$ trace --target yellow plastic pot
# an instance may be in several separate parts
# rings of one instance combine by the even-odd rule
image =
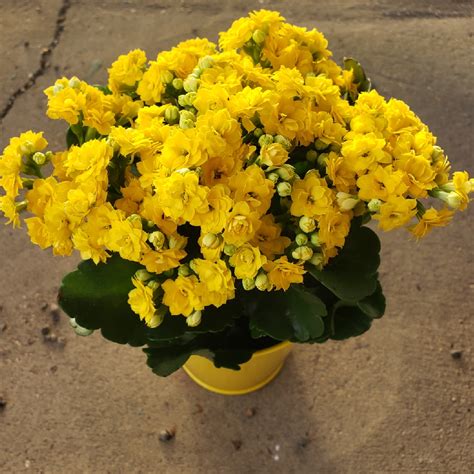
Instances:
[[[273,380],[279,373],[292,347],[291,343],[287,342],[283,342],[274,346],[255,352],[249,361],[241,365],[239,371],[223,368],[216,368],[212,361],[204,357],[196,355],[191,356],[183,367],[186,372],[193,381],[210,391],[221,394],[228,395],[240,395],[255,391],[261,388]]]

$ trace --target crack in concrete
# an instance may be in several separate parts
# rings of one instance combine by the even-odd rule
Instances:
[[[0,113],[0,122],[2,122],[14,105],[17,99],[34,86],[39,78],[44,75],[51,66],[50,59],[54,49],[58,46],[60,38],[64,30],[64,26],[66,21],[67,12],[71,6],[71,0],[63,0],[62,4],[58,12],[56,20],[54,34],[52,39],[48,46],[42,50],[40,57],[40,63],[38,68],[33,73],[29,74],[28,79],[23,85],[13,92],[2,111]]]

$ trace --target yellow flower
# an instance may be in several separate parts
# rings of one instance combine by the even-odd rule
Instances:
[[[260,160],[262,164],[269,166],[280,166],[284,164],[289,158],[287,150],[279,143],[271,143],[273,144],[263,146],[260,151]]]
[[[379,213],[373,215],[373,218],[379,221],[380,228],[386,231],[405,225],[416,215],[416,199],[408,199],[398,196],[390,196],[387,201],[383,203],[380,207]]]
[[[147,234],[142,230],[141,221],[138,219],[132,219],[122,220],[117,219],[112,222],[107,237],[106,245],[109,250],[116,252],[118,252],[123,259],[139,262],[141,261],[143,253],[147,252],[148,248],[146,244]]]
[[[469,178],[469,174],[465,171],[461,172],[453,172],[453,179],[454,191],[460,196],[460,201],[459,210],[465,210],[470,200],[468,194],[474,191],[474,180]]]
[[[297,264],[289,262],[286,256],[283,256],[276,260],[267,262],[264,266],[264,270],[268,272],[268,278],[273,288],[277,290],[282,290],[287,291],[291,283],[303,283],[303,275],[306,273],[303,267],[303,263],[299,263]]]
[[[233,200],[229,197],[230,191],[225,185],[218,184],[210,188],[207,198],[208,205],[206,211],[201,213],[196,213],[192,222],[193,225],[201,226],[201,233],[219,233],[224,229],[229,212],[233,205]]]
[[[405,172],[408,178],[409,186],[408,191],[410,195],[416,198],[422,198],[427,197],[427,191],[437,187],[435,180],[436,174],[431,165],[430,161],[422,156],[408,154],[395,161],[395,167]]]
[[[146,61],[146,57],[145,52],[139,49],[136,49],[125,55],[120,55],[108,70],[109,74],[109,78],[108,85],[111,91],[115,93],[119,93],[133,90],[134,86],[142,77],[144,73]]]
[[[156,61],[151,61],[149,69],[143,74],[143,77],[138,86],[137,93],[144,102],[149,105],[152,105],[160,101],[165,88],[163,81],[163,76],[167,70],[161,66]]]
[[[159,274],[171,269],[176,268],[180,265],[180,260],[184,258],[187,254],[185,250],[177,248],[172,249],[152,250],[147,251],[143,256],[140,263],[146,267],[148,272]]]
[[[319,241],[325,244],[327,248],[338,247],[344,247],[345,239],[349,232],[352,214],[343,212],[333,211],[318,217],[318,223],[319,231],[318,233]]]
[[[95,128],[100,134],[105,135],[109,133],[115,122],[115,116],[114,111],[110,110],[111,104],[107,99],[107,97],[103,92],[92,86],[86,85],[84,89],[85,98],[86,102],[82,109],[83,117],[83,124],[89,127]]]
[[[338,155],[334,152],[330,152],[326,166],[326,171],[328,176],[338,191],[349,193],[354,190],[356,185],[355,174],[352,170],[348,168],[343,157]]]
[[[332,208],[335,197],[334,191],[329,188],[325,179],[320,177],[318,171],[311,171],[306,174],[304,179],[295,181],[291,196],[292,202],[290,211],[293,216],[303,216],[312,217],[325,214]]]
[[[174,172],[167,178],[161,178],[156,180],[155,185],[159,203],[165,215],[172,218],[176,222],[180,219],[190,222],[194,217],[197,212],[205,212],[207,208],[207,197],[209,188],[199,185],[199,178],[195,172],[188,172],[184,174]]]
[[[290,246],[291,240],[287,237],[281,235],[282,229],[281,225],[275,223],[274,218],[272,214],[267,214],[260,219],[261,224],[250,243],[255,246],[257,246],[266,257],[271,260],[277,255],[283,254],[286,247]]]
[[[240,279],[249,278],[254,278],[257,274],[259,269],[267,262],[267,258],[261,254],[259,248],[245,243],[243,246],[239,247],[231,257],[229,262],[234,268],[234,273],[236,277]]]
[[[410,232],[418,239],[422,238],[426,235],[435,227],[443,227],[449,224],[454,214],[454,211],[449,210],[446,208],[441,209],[439,211],[432,207],[430,209],[426,210],[422,216],[417,224],[409,228]]]
[[[145,136],[143,131],[131,128],[117,127],[112,127],[109,136],[120,148],[120,153],[125,156],[134,155],[150,148],[152,144],[151,140]]]
[[[156,314],[156,308],[153,299],[153,289],[144,285],[141,281],[136,278],[132,278],[132,282],[135,288],[128,293],[128,302],[133,312],[139,315],[140,319],[145,321],[146,325],[152,328],[156,327],[160,324],[161,320]]]
[[[391,196],[402,196],[408,189],[409,177],[401,170],[394,170],[390,164],[389,166],[379,166],[372,172],[370,172],[358,178],[357,185],[359,187],[359,191],[358,195],[360,199],[367,201],[374,199],[387,200]]]
[[[184,168],[193,168],[202,165],[207,159],[207,154],[205,151],[206,145],[200,133],[195,128],[182,130],[180,129],[174,129],[172,133],[167,139],[164,144],[161,152],[160,163],[166,167],[173,171]]]
[[[20,220],[18,211],[16,205],[15,201],[11,196],[5,195],[7,196],[0,196],[0,210],[8,220],[6,224],[12,224],[13,227],[16,228],[20,227]]]
[[[200,282],[199,289],[203,306],[213,305],[219,307],[235,297],[234,282],[230,271],[225,262],[221,260],[214,262],[209,260],[197,259],[192,260],[192,267],[199,277]]]
[[[262,215],[270,208],[271,199],[275,191],[273,183],[268,179],[266,179],[265,174],[259,166],[255,165],[251,165],[243,171],[237,173],[232,176],[229,181],[229,186],[233,193],[233,199],[237,202],[244,201],[254,210]]]
[[[258,213],[252,210],[248,203],[241,201],[243,202],[237,202],[228,217],[223,236],[226,243],[239,246],[251,240],[254,236],[260,225]]]
[[[179,276],[174,280],[168,279],[161,285],[164,291],[163,304],[169,307],[170,313],[173,315],[181,315],[188,316],[195,310],[199,310],[203,308],[198,291],[199,282],[196,276],[193,275],[188,277]]]
[[[69,177],[79,182],[85,182],[91,179],[98,182],[108,182],[106,169],[113,155],[113,150],[104,140],[91,140],[80,146],[72,146],[70,149],[64,164],[66,170]]]
[[[85,83],[81,81],[76,77],[69,79],[64,77],[55,82],[54,86],[47,88],[44,92],[48,99],[48,103],[47,116],[52,119],[62,119],[72,125],[77,124],[79,120],[79,116],[81,112],[85,107],[86,103],[86,98],[84,93]]]

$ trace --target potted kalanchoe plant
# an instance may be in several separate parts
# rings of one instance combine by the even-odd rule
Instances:
[[[189,374],[201,384],[221,393],[242,393],[263,385],[278,372],[291,343],[317,343],[360,335],[384,314],[385,302],[377,272],[380,246],[376,234],[364,224],[374,218],[384,232],[404,226],[416,238],[450,222],[455,210],[465,210],[474,184],[466,172],[451,172],[448,159],[425,124],[401,100],[386,100],[374,90],[359,63],[347,58],[341,68],[332,59],[323,34],[286,23],[278,12],[260,10],[234,22],[229,30],[220,34],[218,46],[204,38],[185,41],[149,62],[141,49],[121,56],[111,65],[107,86],[93,86],[75,77],[60,79],[46,90],[48,118],[65,120],[69,124],[66,149],[52,153],[42,134],[29,131],[11,140],[0,159],[1,210],[15,227],[20,225],[19,211],[27,210],[26,226],[32,242],[61,256],[78,251],[84,261],[63,279],[58,301],[78,333],[84,335],[98,329],[110,341],[145,348],[149,365],[157,375],[167,376],[185,364]]]

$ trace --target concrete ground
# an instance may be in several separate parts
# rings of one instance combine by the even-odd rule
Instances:
[[[192,383],[182,371],[164,380],[153,375],[145,365],[142,351],[107,343],[98,336],[76,338],[64,317],[55,318],[54,301],[61,276],[75,266],[77,260],[55,258],[28,243],[26,232],[0,228],[0,472],[91,473],[301,473],[470,472],[474,471],[472,402],[473,362],[473,208],[459,215],[451,227],[435,232],[418,245],[401,232],[381,235],[383,247],[382,280],[388,299],[387,313],[368,333],[354,340],[295,349],[280,377],[265,389],[243,397],[225,397],[208,393]],[[255,8],[279,9],[289,20],[303,26],[320,28],[326,35],[337,61],[345,55],[358,58],[383,94],[406,100],[439,137],[455,168],[473,171],[473,26],[470,1],[344,0],[329,1],[127,0],[2,0],[0,19],[0,146],[24,129],[45,130],[53,146],[63,146],[63,124],[46,120],[43,90],[60,75],[75,75],[94,82],[104,81],[106,67],[120,54],[140,46],[151,56],[181,40],[197,35],[214,38],[236,18]],[[176,438],[166,444],[157,436],[162,429],[176,429]],[[41,330],[47,326],[54,335],[46,341]],[[452,350],[461,351],[461,358],[453,358]]]

